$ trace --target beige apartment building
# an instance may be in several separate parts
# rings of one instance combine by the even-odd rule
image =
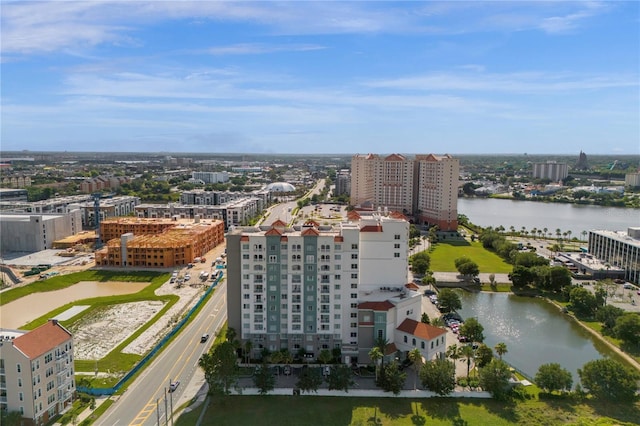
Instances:
[[[52,418],[61,413],[72,403],[75,390],[73,354],[73,339],[71,333],[55,320],[51,320],[45,324],[29,332],[9,330],[0,330],[0,401],[0,409],[22,414],[22,425],[43,425],[48,423]]]
[[[385,209],[413,216],[416,221],[421,224],[437,225],[441,231],[457,230],[457,204],[459,172],[459,160],[449,155],[417,155],[411,158],[398,154],[392,154],[384,157],[374,154],[352,156],[351,195],[351,204],[366,209]]]

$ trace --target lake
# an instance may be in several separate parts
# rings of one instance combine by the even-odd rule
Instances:
[[[584,238],[582,231],[597,230],[626,231],[628,227],[640,226],[640,209],[556,203],[550,203],[483,198],[459,198],[458,203],[458,213],[466,215],[472,223],[484,227],[490,226],[495,227],[502,225],[508,230],[513,225],[517,231],[524,226],[527,230],[547,228],[555,239],[555,230],[559,228],[562,232],[571,231],[571,237]]]

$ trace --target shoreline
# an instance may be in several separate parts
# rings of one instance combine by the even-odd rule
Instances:
[[[631,356],[615,345],[610,342],[599,333],[586,325],[571,313],[566,313],[567,317],[579,325],[593,336],[603,343],[610,349],[617,354],[622,358],[632,367],[639,371],[640,371],[640,363]],[[559,305],[552,300],[545,297],[543,297],[543,301],[544,300],[561,310],[563,307]]]

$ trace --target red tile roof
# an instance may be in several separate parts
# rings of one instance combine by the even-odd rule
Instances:
[[[358,309],[366,310],[381,311],[387,311],[395,306],[395,305],[388,301],[377,301],[363,302],[358,305]]]
[[[396,343],[390,343],[385,346],[384,354],[385,356],[393,354],[395,354],[398,350],[395,344]]]
[[[404,286],[412,290],[418,290],[420,288],[417,284],[413,283],[408,283]]]
[[[62,326],[55,320],[50,320],[49,322],[21,336],[17,337],[13,340],[13,345],[30,359],[35,359],[49,351],[71,339],[71,333]]]
[[[320,235],[320,233],[317,229],[313,228],[308,228],[304,230],[301,233],[302,236],[314,235],[316,236]]]
[[[446,333],[446,330],[441,328],[420,322],[407,318],[401,324],[397,329],[398,330],[407,333],[424,340],[430,340],[434,339],[439,336]]]
[[[368,225],[361,228],[360,227],[360,232],[382,232],[382,226],[378,225]]]
[[[272,223],[272,227],[285,227],[288,225],[280,219],[278,219]]]
[[[271,236],[276,235],[278,236],[282,234],[280,230],[273,228],[272,228],[265,232],[266,237],[267,236]]]

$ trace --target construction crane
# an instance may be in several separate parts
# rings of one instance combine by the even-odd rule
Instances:
[[[94,203],[94,222],[95,226],[96,238],[95,249],[98,249],[102,247],[102,243],[100,233],[100,200],[102,197],[102,193],[93,193],[92,196]]]

